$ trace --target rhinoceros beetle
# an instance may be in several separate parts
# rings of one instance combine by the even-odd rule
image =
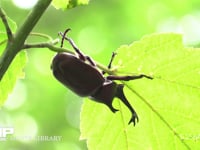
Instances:
[[[52,66],[53,74],[57,80],[58,80],[73,92],[82,97],[88,97],[93,100],[97,102],[103,103],[108,106],[113,113],[119,111],[112,106],[112,102],[115,97],[119,98],[128,108],[132,112],[132,116],[128,124],[132,122],[134,124],[139,121],[138,115],[128,101],[125,96],[123,90],[124,84],[118,84],[113,80],[120,80],[127,81],[132,80],[139,79],[144,77],[149,79],[153,79],[152,77],[142,74],[135,76],[121,76],[109,75],[104,77],[105,72],[100,72],[97,68],[95,63],[90,57],[86,56],[78,49],[73,40],[65,36],[70,29],[68,29],[63,33],[59,33],[62,37],[61,46],[62,48],[64,39],[68,41],[75,51],[77,55],[75,55],[68,53],[58,53],[54,58],[52,62]],[[113,53],[108,68],[110,69],[114,57],[116,53]]]

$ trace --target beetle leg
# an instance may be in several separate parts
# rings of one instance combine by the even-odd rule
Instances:
[[[84,56],[87,61],[93,66],[96,66],[95,62],[93,61],[91,57],[87,56]]]
[[[66,37],[69,42],[79,56],[80,59],[84,61],[88,60],[87,61],[93,66],[97,66],[96,65],[92,59],[88,56],[86,56],[79,50],[75,44],[72,39]]]
[[[96,66],[96,65],[92,59],[88,56],[85,56],[79,49],[71,38],[66,37],[66,35],[70,30],[71,29],[66,29],[64,33],[61,32],[59,33],[62,37],[61,46],[62,48],[64,39],[67,40],[76,52],[81,60],[86,61],[87,60],[92,66]]]
[[[70,31],[70,29],[66,29],[64,33],[60,32],[58,33],[62,36],[61,47],[63,47],[64,39],[67,40],[74,49],[79,56],[80,59],[84,61],[86,60],[85,57],[78,48],[75,44],[73,40],[67,37],[66,38],[66,34]]]
[[[113,61],[115,56],[116,56],[117,53],[115,52],[113,52],[109,63],[108,68],[109,70],[111,68],[112,64]]]
[[[118,97],[128,108],[131,112],[132,114],[132,116],[128,124],[130,124],[132,121],[135,127],[136,120],[138,123],[139,119],[138,116],[136,112],[130,104],[126,98],[124,94],[123,89],[124,85],[120,84],[119,84],[117,88],[116,97]]]
[[[145,75],[146,74],[139,74],[141,75],[127,76],[120,76],[110,75],[106,77],[108,80],[120,80],[127,81],[131,80],[140,79],[144,77],[148,79],[153,79],[153,77]]]
[[[117,53],[115,52],[113,52],[108,66],[108,69],[111,69],[112,63],[114,58]],[[102,71],[102,74],[105,74],[105,71]]]
[[[75,44],[72,39],[66,37],[69,42],[79,56],[80,59],[84,61],[88,60],[87,61],[93,66],[97,66],[96,65],[92,59],[88,56],[85,56],[78,48]]]
[[[62,36],[61,44],[60,48],[61,47],[62,49],[64,41],[65,37],[65,35],[72,29],[69,28],[67,29],[66,29],[64,33],[60,32],[57,34]]]

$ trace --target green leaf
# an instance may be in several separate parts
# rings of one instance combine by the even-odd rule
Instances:
[[[24,74],[22,70],[24,67],[26,63],[26,53],[25,51],[21,51],[21,52],[17,54],[17,55],[9,67],[7,71],[4,75],[4,76],[0,82],[0,106],[2,106],[6,100],[9,94],[10,93],[11,93],[15,85],[16,81],[19,77],[24,77]],[[0,54],[1,56],[6,46],[7,41],[7,37],[6,33],[5,28],[2,22],[0,22]],[[12,31],[15,32],[16,28],[17,28],[15,22],[11,20],[11,19],[7,17],[8,21],[9,24]]]
[[[125,45],[120,47],[117,51],[117,55],[114,61],[113,68],[117,69],[116,72],[117,75],[136,74],[142,73],[153,76],[154,80],[144,79],[137,80],[126,82],[122,82],[126,85],[125,90],[125,95],[138,114],[140,120],[136,126],[127,125],[131,115],[127,108],[116,98],[114,101],[114,107],[121,110],[114,114],[103,104],[99,104],[89,100],[86,100],[83,105],[81,115],[81,139],[87,139],[87,144],[89,149],[120,150],[130,150],[134,149],[147,150],[151,149],[155,150],[172,149],[182,150],[187,149],[200,149],[198,142],[200,139],[200,110],[199,112],[200,104],[200,49],[196,48],[185,48],[182,43],[182,36],[178,34],[167,33],[165,34],[157,34],[145,37],[139,41],[135,42],[129,46]]]
[[[53,3],[53,5],[56,9],[60,9],[60,8],[64,10],[64,9],[71,8],[75,7],[79,5],[85,5],[89,3],[89,0],[53,0],[52,5]]]

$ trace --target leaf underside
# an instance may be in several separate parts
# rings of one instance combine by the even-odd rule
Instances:
[[[125,94],[127,98],[136,111],[139,116],[140,121],[135,127],[132,125],[127,125],[131,115],[129,111],[117,98],[114,101],[114,108],[121,110],[114,114],[105,106],[89,100],[85,100],[82,108],[81,117],[81,139],[86,139],[87,141],[88,149],[94,149],[98,150],[102,149],[115,150],[130,150],[134,149],[147,150],[151,149],[155,150],[172,149],[182,150],[187,149],[200,149],[198,142],[200,139],[200,110],[199,112],[200,104],[200,49],[196,48],[187,48],[182,45],[182,35],[170,33],[156,34],[145,37],[139,41],[135,42],[129,46],[125,45],[117,49],[117,54],[112,65],[117,68],[116,75],[139,74],[141,73],[153,76],[153,80],[146,79],[134,80],[136,81],[122,82],[126,85],[125,90]]]

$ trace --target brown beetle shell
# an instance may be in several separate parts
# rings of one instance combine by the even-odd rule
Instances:
[[[92,95],[102,85],[105,81],[105,80],[101,73],[94,67],[86,63],[78,58],[74,55],[67,53],[59,53],[54,57],[52,65],[53,73],[57,80],[58,80],[67,87],[78,95],[83,97]]]

